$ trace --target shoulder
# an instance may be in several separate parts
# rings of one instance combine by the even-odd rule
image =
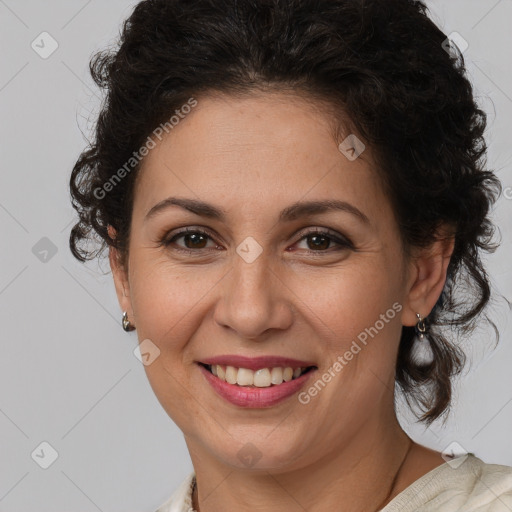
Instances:
[[[189,512],[193,510],[191,496],[195,473],[193,470],[175,490],[169,499],[154,512]]]
[[[466,512],[512,512],[512,467],[503,465],[485,463],[472,453],[445,463],[424,475],[401,493],[386,506],[381,512],[453,512],[462,510]],[[168,500],[154,512],[188,512],[192,511],[191,502],[191,493],[195,473],[191,472],[183,481]]]
[[[512,511],[512,467],[503,465],[485,463],[477,457],[472,456],[474,464],[471,467],[471,471],[475,478],[469,480],[467,505],[471,508],[467,510],[481,510],[487,512],[508,512]]]
[[[388,504],[381,512],[454,512],[458,511],[471,512],[512,512],[512,467],[486,463],[471,453],[449,461],[428,472],[412,484]]]

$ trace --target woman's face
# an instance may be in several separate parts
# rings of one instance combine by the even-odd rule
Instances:
[[[113,263],[119,300],[137,329],[149,381],[160,403],[183,432],[193,453],[241,468],[257,463],[260,468],[278,470],[305,466],[365,432],[369,436],[392,418],[395,362],[402,324],[414,325],[414,313],[407,303],[415,276],[404,256],[394,213],[378,182],[369,147],[357,158],[339,149],[326,114],[298,97],[276,93],[243,98],[217,97],[202,99],[146,157],[135,192],[127,275]],[[282,357],[295,361],[233,361],[233,367],[270,368],[257,373],[257,386],[248,388],[223,382],[199,364],[220,356],[233,357]],[[269,377],[278,380],[288,373],[273,368],[315,366],[300,379],[267,386]],[[170,198],[205,203],[196,213],[175,204],[161,203]],[[307,203],[337,201],[338,208],[301,208]],[[227,370],[231,378],[247,379],[256,378],[248,371]],[[220,216],[209,215],[214,209]]]

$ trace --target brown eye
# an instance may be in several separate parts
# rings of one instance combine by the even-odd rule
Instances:
[[[198,252],[205,249],[220,248],[214,241],[212,237],[208,232],[198,229],[191,229],[187,228],[161,241],[161,244],[174,250],[189,253]],[[312,253],[334,252],[354,248],[353,244],[345,237],[332,232],[328,230],[320,230],[316,230],[304,233],[299,242],[306,241],[307,246],[305,251]],[[334,242],[335,246],[332,251],[328,251]],[[180,239],[183,239],[183,245],[176,242]],[[212,241],[212,245],[208,248],[208,241]]]
[[[353,249],[354,247],[352,243],[346,238],[327,230],[313,230],[315,231],[305,232],[299,242],[306,241],[308,252],[327,252],[327,249],[330,249],[333,242],[339,247],[335,251],[347,249]]]
[[[314,234],[316,235],[309,235],[305,238],[310,240],[308,241],[311,241],[310,247],[314,248],[315,249],[328,249],[330,244],[331,240],[329,237],[322,235],[318,235]]]
[[[205,235],[198,233],[189,233],[182,235],[183,239],[187,247],[192,249],[196,248],[204,248],[207,242]]]
[[[183,238],[184,248],[181,244],[173,248],[174,250],[189,252],[189,253],[208,248],[207,246],[208,240],[212,240],[210,234],[204,231],[197,229],[186,229],[161,242],[164,246],[169,247],[176,243],[177,240]],[[218,247],[215,243],[212,247]]]

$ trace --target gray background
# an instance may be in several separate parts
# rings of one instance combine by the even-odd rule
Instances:
[[[88,62],[93,52],[115,41],[121,21],[127,17],[136,1],[0,0],[0,142],[0,230],[1,234],[0,299],[1,350],[0,367],[0,511],[154,511],[192,469],[182,434],[162,409],[149,386],[141,363],[133,354],[137,344],[136,334],[121,331],[119,309],[107,261],[82,265],[73,259],[68,248],[68,235],[75,214],[69,203],[68,180],[73,163],[84,147],[99,107],[99,96],[88,75]],[[512,0],[453,0],[429,2],[433,18],[447,34],[456,31],[470,44],[464,55],[481,105],[489,115],[489,162],[503,182],[507,197],[500,198],[493,216],[501,229],[502,247],[486,259],[497,294],[491,315],[503,335],[496,351],[492,351],[493,333],[483,326],[466,344],[471,359],[464,375],[457,383],[454,409],[446,425],[435,423],[429,430],[416,424],[405,408],[400,414],[401,424],[414,439],[441,452],[454,441],[488,462],[512,465],[512,372],[511,311],[500,293],[512,301],[512,153],[509,124],[512,117],[511,22]],[[30,46],[46,30],[60,45],[53,54],[44,60]],[[47,470],[40,467],[51,451],[39,445],[46,440],[59,455]]]

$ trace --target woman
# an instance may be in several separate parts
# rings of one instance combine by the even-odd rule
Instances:
[[[99,117],[94,144],[81,155],[72,172],[71,191],[80,219],[71,232],[70,249],[83,262],[107,247],[125,331],[136,330],[148,379],[163,408],[183,432],[195,470],[158,512],[271,511],[512,511],[512,467],[486,464],[474,454],[458,454],[452,445],[443,454],[412,441],[399,425],[395,411],[395,382],[427,426],[448,412],[451,398],[450,379],[463,368],[464,355],[454,342],[457,332],[469,332],[489,300],[490,288],[479,252],[492,249],[488,213],[500,190],[499,181],[483,164],[485,116],[475,104],[462,57],[427,16],[423,2],[404,0],[148,0],[139,3],[123,28],[119,50],[98,54],[90,64],[94,80],[109,93]],[[101,237],[102,247],[91,253],[83,244],[92,232]]]

